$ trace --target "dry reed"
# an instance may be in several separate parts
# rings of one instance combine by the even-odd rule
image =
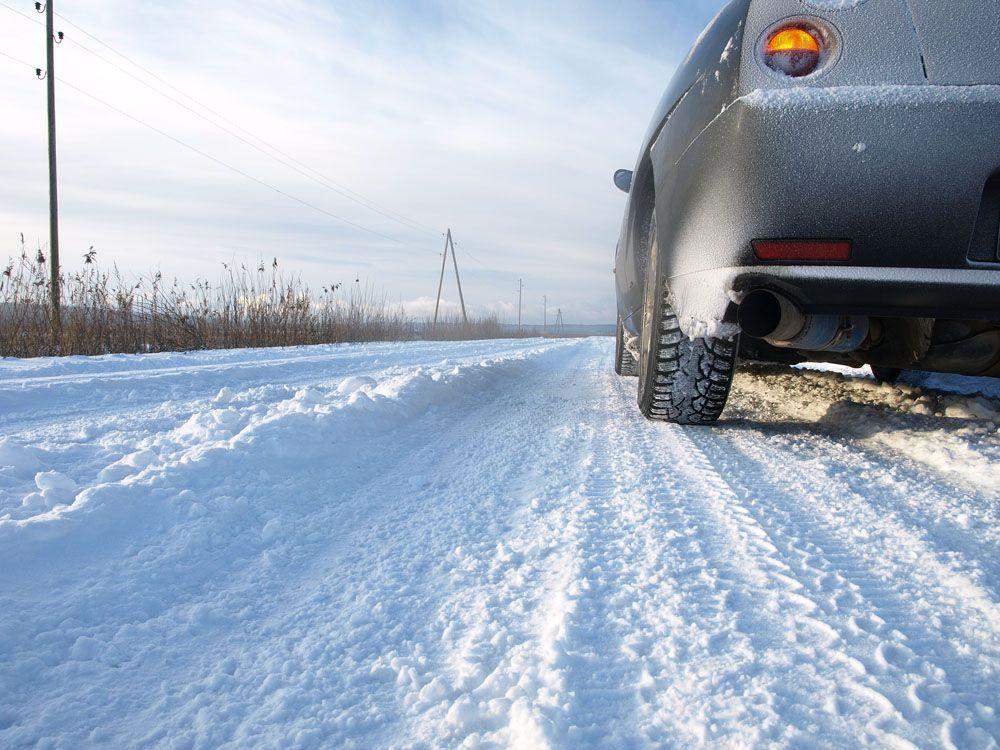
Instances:
[[[331,343],[430,339],[451,340],[507,337],[517,335],[494,315],[481,316],[466,323],[456,316],[448,316],[432,328],[429,321],[415,320],[370,286],[332,284],[315,295],[299,276],[281,273],[277,260],[253,266],[226,264],[219,282],[198,281],[187,284],[165,280],[160,273],[132,281],[116,268],[101,269],[92,248],[84,257],[82,269],[61,275],[61,324],[56,331],[49,314],[49,268],[43,251],[28,252],[22,236],[20,255],[8,263],[0,276],[0,357],[29,357],[59,355],[87,355],[229,348],[292,346]]]

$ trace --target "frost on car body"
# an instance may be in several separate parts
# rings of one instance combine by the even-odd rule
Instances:
[[[640,406],[649,417],[655,400],[677,408],[675,421],[714,422],[722,408],[703,409],[709,382],[681,376],[660,358],[661,347],[701,346],[711,352],[734,341],[742,358],[785,363],[811,361],[1000,376],[1000,141],[995,137],[1000,115],[1000,0],[941,4],[923,0],[733,0],[709,25],[677,72],[654,115],[633,171],[615,266],[621,340],[630,343],[640,371]],[[733,367],[710,385],[720,398]],[[689,344],[675,343],[674,327]]]

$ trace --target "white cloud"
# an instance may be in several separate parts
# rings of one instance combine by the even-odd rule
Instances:
[[[516,321],[517,308],[516,303],[503,300],[499,300],[483,304],[467,304],[467,315],[474,316],[491,314],[497,316],[504,322],[512,322]],[[425,296],[400,302],[407,315],[418,319],[433,318],[436,302],[436,297]],[[461,315],[461,303],[456,299],[454,300],[442,297],[440,304],[439,315],[452,317]],[[555,312],[551,310],[550,315],[554,316]]]
[[[715,9],[716,2],[630,3],[359,2],[157,0],[138,4],[115,0],[65,0],[59,11],[246,129],[343,185],[440,231],[453,227],[469,309],[514,311],[516,279],[525,279],[525,319],[540,322],[543,293],[569,322],[607,322],[615,317],[610,266],[624,200],[609,184],[613,169],[631,164],[657,98],[696,33]],[[69,263],[95,244],[102,258],[134,272],[158,266],[169,276],[215,275],[223,260],[277,256],[314,286],[358,277],[400,298],[419,301],[436,292],[443,238],[401,225],[315,183],[158,96],[126,75],[73,45],[79,42],[110,58],[112,54],[64,23],[69,40],[59,47],[58,78],[80,86],[148,123],[310,203],[399,240],[395,242],[349,227],[252,182],[62,86],[59,93],[63,249]],[[0,119],[0,135],[6,151],[0,163],[0,239],[12,253],[19,232],[44,241],[47,229],[43,87],[29,70],[0,59],[8,116]],[[37,65],[43,58],[41,29],[1,8],[0,49]]]
[[[433,318],[435,310],[436,298],[427,296],[405,301],[401,303],[407,315],[417,319]],[[461,308],[459,302],[442,299],[440,304],[439,315],[447,317],[461,314]]]

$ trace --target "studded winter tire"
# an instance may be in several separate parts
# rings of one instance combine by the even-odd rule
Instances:
[[[651,420],[690,425],[712,424],[719,419],[728,398],[736,364],[738,340],[713,337],[690,339],[684,334],[671,304],[657,248],[655,219],[651,223],[643,322],[639,363],[639,406],[643,415]]]

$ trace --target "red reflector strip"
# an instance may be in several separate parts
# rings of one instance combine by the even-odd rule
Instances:
[[[849,241],[809,240],[758,240],[753,242],[754,250],[758,259],[765,261],[813,261],[842,262],[850,260],[853,244]]]

